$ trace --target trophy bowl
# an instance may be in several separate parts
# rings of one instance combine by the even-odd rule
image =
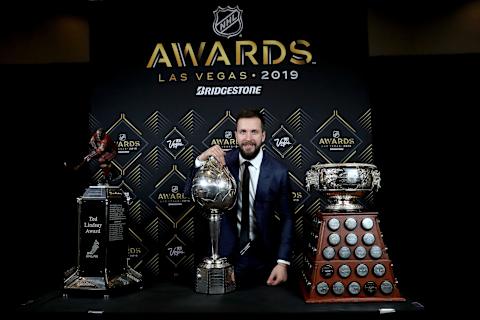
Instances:
[[[198,171],[193,178],[191,192],[193,201],[205,209],[211,209],[209,210],[212,214],[231,209],[235,205],[237,188],[236,182],[226,166],[222,166],[215,157],[211,156],[206,162]]]
[[[234,270],[233,265],[228,262],[226,258],[219,257],[218,250],[218,244],[220,229],[221,214],[234,207],[236,202],[237,190],[237,185],[235,179],[226,166],[221,165],[219,161],[211,155],[193,177],[191,190],[192,198],[201,208],[206,209],[202,213],[208,215],[212,255],[203,259],[203,262],[197,266],[195,289],[197,293],[216,294],[222,294],[231,292],[236,289],[236,284],[234,278]]]
[[[325,192],[329,203],[325,208],[327,211],[338,212],[344,212],[361,211],[365,208],[357,201],[371,191],[380,189],[380,173],[375,165],[363,163],[331,163],[329,164],[314,164],[306,174],[306,182],[307,192],[313,186],[318,190]]]

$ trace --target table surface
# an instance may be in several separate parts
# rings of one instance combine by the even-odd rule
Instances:
[[[22,306],[17,309],[23,316],[36,315],[40,313],[47,313],[53,315],[73,316],[92,315],[115,315],[115,318],[124,317],[138,318],[138,316],[151,316],[157,318],[161,315],[173,315],[190,317],[207,316],[217,317],[224,315],[230,319],[260,316],[264,319],[268,318],[283,319],[319,315],[341,316],[364,315],[387,315],[392,313],[398,316],[403,315],[410,319],[424,314],[424,309],[421,304],[408,300],[404,302],[368,302],[346,303],[305,303],[298,290],[288,286],[269,287],[263,286],[245,289],[238,289],[231,293],[220,295],[209,295],[196,293],[190,286],[169,282],[160,282],[144,289],[120,294],[112,293],[107,295],[99,294],[94,295],[91,291],[83,291],[79,294],[73,293],[66,294],[61,290],[50,292],[29,304]]]

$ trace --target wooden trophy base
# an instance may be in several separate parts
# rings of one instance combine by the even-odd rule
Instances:
[[[397,287],[397,282],[393,274],[392,263],[388,256],[379,227],[378,212],[345,213],[341,212],[319,212],[307,232],[308,240],[308,246],[304,258],[304,265],[302,269],[301,289],[305,302],[310,303],[366,302],[394,301],[405,301]]]

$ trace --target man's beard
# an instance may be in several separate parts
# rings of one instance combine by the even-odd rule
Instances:
[[[261,146],[255,145],[255,148],[253,152],[251,153],[246,153],[243,149],[243,145],[239,147],[240,153],[244,159],[248,160],[252,160],[253,159],[257,156],[260,151]]]

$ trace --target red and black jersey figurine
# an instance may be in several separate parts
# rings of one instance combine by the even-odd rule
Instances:
[[[90,139],[89,143],[91,151],[88,155],[84,157],[84,161],[88,162],[92,159],[96,158],[98,160],[99,164],[102,169],[105,182],[108,182],[112,180],[111,174],[111,170],[112,166],[111,161],[116,157],[117,153],[117,145],[109,135],[105,131],[103,128],[98,128],[93,134]]]

